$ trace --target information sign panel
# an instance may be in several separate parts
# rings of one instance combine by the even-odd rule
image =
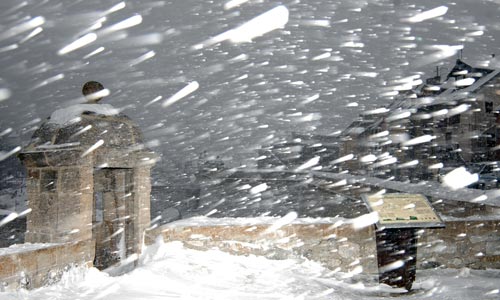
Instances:
[[[378,227],[389,228],[429,228],[444,227],[444,223],[436,213],[427,199],[424,195],[420,194],[386,193],[386,194],[363,195],[362,197],[370,210],[378,213],[379,217]]]

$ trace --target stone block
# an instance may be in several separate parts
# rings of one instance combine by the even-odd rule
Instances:
[[[60,250],[56,247],[52,247],[54,248],[49,248],[35,251],[32,254],[32,259],[37,262],[36,263],[36,268],[38,273],[44,273],[57,266],[56,255],[57,250]]]
[[[92,161],[90,156],[81,157],[82,151],[80,150],[61,150],[57,151],[51,151],[43,152],[46,158],[46,162],[48,166],[56,167],[71,166],[92,165]]]
[[[444,265],[449,268],[460,268],[460,267],[465,265],[465,263],[463,259],[458,257],[455,257],[451,259],[446,263]]]
[[[454,238],[460,235],[468,233],[467,232],[467,226],[465,222],[460,222],[454,221],[452,222],[446,222],[445,225],[447,227],[440,229],[432,229],[432,231],[430,231],[433,236],[448,237]]]
[[[70,194],[76,194],[80,192],[81,188],[80,173],[78,168],[65,168],[60,171],[61,192],[63,193]]]
[[[366,242],[362,244],[360,244],[360,256],[363,257],[368,257],[371,255],[375,254],[377,251],[376,243],[375,238],[367,240],[366,241]]]
[[[338,246],[338,254],[343,258],[355,260],[360,258],[360,247],[359,245],[348,241],[343,243]]]
[[[470,240],[471,244],[484,243],[484,242],[498,240],[499,238],[499,236],[495,234],[489,234],[485,232],[483,232],[478,234],[472,235],[469,236],[469,242]]]
[[[10,255],[2,255],[4,256],[0,256],[0,280],[2,279],[9,278],[15,275],[16,274],[17,266],[16,256]]]
[[[491,241],[486,242],[485,253],[487,255],[500,255],[500,238],[497,238],[497,240]]]
[[[491,223],[486,221],[468,221],[464,223],[467,229],[467,233],[474,233],[484,231],[487,229],[491,229]]]
[[[304,240],[311,239],[316,240],[321,236],[322,236],[323,231],[321,227],[320,226],[310,225],[296,225],[291,227],[294,229],[293,232],[294,233],[298,236],[299,236]]]

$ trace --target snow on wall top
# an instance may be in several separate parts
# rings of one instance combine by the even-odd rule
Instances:
[[[94,113],[99,115],[110,116],[117,115],[120,111],[112,106],[108,104],[78,104],[65,108],[56,110],[52,113],[48,122],[50,124],[54,124],[62,126],[67,125],[78,122],[81,114],[85,112],[89,112]]]
[[[16,244],[9,246],[11,247],[4,248],[0,248],[0,256],[29,252],[46,248],[48,248],[59,245],[61,244],[53,243],[24,243],[22,244]]]
[[[193,217],[179,220],[163,225],[163,227],[170,228],[186,227],[221,226],[237,226],[274,225],[278,224],[284,226],[290,224],[301,224],[305,225],[320,224],[341,224],[348,223],[351,221],[341,217],[323,218],[298,218],[296,213],[292,212],[283,217],[264,217],[242,218],[232,218],[228,217],[224,218],[213,218],[202,216]]]

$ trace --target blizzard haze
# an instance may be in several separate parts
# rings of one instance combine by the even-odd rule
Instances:
[[[145,145],[163,158],[153,169],[152,182],[159,195],[153,202],[160,203],[153,217],[156,222],[169,213],[170,200],[192,214],[190,204],[199,204],[200,188],[194,185],[196,178],[180,168],[181,162],[193,161],[206,152],[224,167],[256,166],[260,147],[290,140],[292,132],[328,135],[336,135],[365,112],[383,112],[399,93],[411,89],[436,74],[436,66],[443,73],[449,72],[458,57],[476,67],[499,69],[500,0],[415,1],[403,0],[220,0],[163,0],[151,1],[129,0],[1,0],[0,6],[0,162],[15,156],[29,141],[33,133],[54,112],[85,101],[81,94],[82,84],[91,80],[102,82],[108,93],[98,111],[116,108],[138,123],[146,139]],[[2,299],[302,299],[387,299],[403,291],[376,284],[373,279],[351,280],[352,274],[341,274],[305,259],[270,260],[264,257],[230,255],[215,249],[204,252],[185,248],[179,243],[158,242],[143,253],[135,270],[127,274],[113,277],[96,269],[72,269],[56,284],[31,291],[0,293]],[[299,189],[311,182],[299,176],[295,180],[249,185],[244,182],[223,186],[201,195],[207,199],[202,215],[215,216],[219,205],[253,216],[271,214],[269,207],[283,209],[280,213],[297,218],[298,214],[283,204],[297,194],[304,211],[330,214],[325,208],[329,203],[334,211],[344,209],[359,215],[367,209],[361,201],[345,206],[344,198],[320,193],[316,186]],[[419,270],[413,291],[397,299],[499,299],[499,270],[437,269]],[[14,210],[0,210],[11,221],[31,211],[17,209],[27,197],[13,188],[0,201],[11,201]],[[443,178],[443,183],[459,192],[471,182],[466,169]],[[320,156],[314,156],[293,170],[295,176],[319,166]],[[417,147],[436,138],[427,134],[404,142],[403,147]],[[333,165],[352,160],[358,152],[332,160]],[[381,153],[379,164],[394,164],[396,160]],[[411,156],[400,165],[406,168],[420,163]],[[74,115],[63,114],[51,121],[63,123]],[[229,204],[230,192],[246,194]],[[371,163],[378,159],[373,153],[359,158]],[[169,199],[174,188],[179,188],[180,199]],[[3,137],[13,138],[15,144],[3,145]],[[262,212],[251,205],[262,200]],[[101,138],[85,155],[104,143]],[[211,187],[212,181],[198,183],[202,188]],[[178,210],[174,214],[167,222],[182,217]],[[331,184],[347,185],[346,179]]]
[[[495,67],[490,55],[497,50],[500,26],[498,17],[499,7],[496,1],[463,0],[452,2],[390,0],[322,1],[200,1],[194,0],[172,1],[24,1],[4,0],[1,4],[0,68],[1,110],[0,131],[10,128],[21,135],[24,142],[29,139],[35,127],[55,110],[81,101],[80,92],[82,84],[89,80],[101,81],[111,92],[104,102],[120,108],[138,122],[150,141],[149,146],[171,158],[179,152],[185,157],[209,150],[223,156],[227,162],[237,165],[254,156],[256,148],[287,139],[291,131],[324,134],[331,134],[346,127],[362,111],[387,105],[393,96],[394,80],[412,75],[433,76],[437,65],[450,69],[457,56],[457,50],[463,48],[463,58],[470,63]],[[255,29],[257,23],[266,25]]]

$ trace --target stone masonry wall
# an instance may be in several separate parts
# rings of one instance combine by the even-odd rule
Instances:
[[[332,269],[344,272],[350,272],[362,266],[364,273],[377,273],[375,234],[373,227],[366,227],[360,230],[354,230],[350,225],[318,224],[291,224],[284,226],[277,230],[269,230],[271,225],[262,225],[234,226],[186,226],[182,227],[166,226],[147,231],[145,245],[153,244],[157,236],[162,236],[165,241],[182,241],[186,247],[203,250],[214,248],[240,255],[260,255],[275,259],[284,259],[292,257],[304,257],[319,262]]]
[[[133,180],[135,187],[133,206],[131,212],[133,224],[133,230],[134,234],[133,239],[130,239],[130,243],[134,244],[129,246],[134,252],[138,253],[142,252],[142,248],[144,237],[144,233],[151,223],[151,212],[150,205],[151,183],[150,175],[151,171],[149,165],[134,168],[134,176]]]
[[[26,242],[38,243],[47,242],[56,243],[90,239],[92,232],[91,222],[92,216],[92,168],[87,166],[68,167],[64,166],[59,168],[47,167],[38,168],[28,167],[29,176],[27,185],[28,199],[28,205],[32,210],[27,219],[27,225]]]
[[[419,244],[417,256],[418,260],[421,265],[438,265],[449,268],[461,268],[466,267],[475,269],[500,268],[500,220],[489,220],[487,221],[447,221],[445,229],[428,229],[423,231],[419,239]]]
[[[0,256],[0,291],[7,290],[14,290],[22,287],[27,288],[36,288],[53,283],[59,280],[62,274],[67,268],[78,265],[82,265],[91,266],[94,255],[94,243],[89,240],[74,243],[70,243],[48,246],[30,250],[29,246],[34,247],[32,243],[24,246],[29,248],[27,250],[12,251]]]
[[[157,236],[161,236],[165,242],[172,241],[182,241],[186,247],[203,250],[214,248],[240,255],[262,255],[269,258],[282,259],[293,257],[304,257],[316,261],[333,270],[344,272],[352,272],[361,266],[363,274],[378,274],[375,234],[375,228],[371,226],[355,231],[351,226],[346,224],[339,226],[332,224],[293,224],[287,225],[275,231],[269,231],[270,225],[226,226],[178,226],[174,224],[156,228],[147,232],[146,239],[146,245],[153,244]],[[500,268],[500,221],[451,221],[446,223],[446,228],[419,230],[417,257],[417,268],[425,268],[431,266],[441,266],[449,268],[461,268],[465,267],[477,269],[494,268]]]
[[[371,226],[356,230],[348,224],[326,223],[304,224],[291,224],[275,229],[272,224],[242,225],[176,225],[175,223],[148,230],[145,236],[145,245],[152,245],[159,236],[165,241],[182,241],[186,247],[202,250],[214,248],[240,255],[259,255],[274,259],[280,259],[304,257],[318,262],[335,271],[370,274],[378,274],[376,254],[375,229]],[[483,221],[446,221],[446,228],[419,230],[417,268],[441,266],[448,268],[461,268],[465,267],[477,269],[500,268],[500,220],[487,220]],[[61,244],[30,251],[15,251],[10,254],[0,255],[0,289],[14,289],[20,287],[39,287],[58,280],[65,268],[74,264],[85,264],[91,267],[94,256],[95,242],[88,240],[83,242]]]

